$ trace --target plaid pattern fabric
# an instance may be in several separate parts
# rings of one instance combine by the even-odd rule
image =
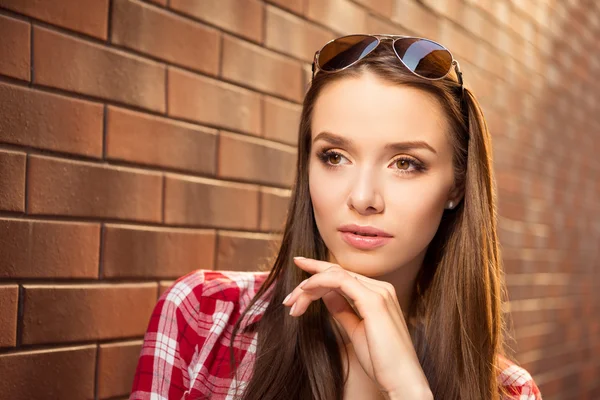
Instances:
[[[509,396],[504,398],[503,400],[543,400],[539,389],[530,374],[523,368],[513,363],[509,360],[503,357],[500,357],[502,362],[505,366],[498,378],[498,382],[507,389]]]
[[[213,399],[234,399],[241,394],[251,375],[257,344],[256,333],[238,333],[234,345],[237,359],[241,360],[237,375],[238,381],[230,377],[229,356],[229,347],[233,326],[267,277],[268,272],[240,272],[197,270],[178,279],[159,299],[151,317],[142,348],[136,371],[130,400]],[[500,383],[506,387],[511,396],[504,400],[541,400],[540,392],[528,372],[504,358],[506,367],[498,377]],[[241,324],[241,329],[260,319],[268,303],[261,300]]]

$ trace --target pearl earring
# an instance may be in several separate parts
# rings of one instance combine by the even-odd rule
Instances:
[[[447,208],[449,209],[453,209],[454,204],[453,201],[449,201],[451,202],[448,202]]]

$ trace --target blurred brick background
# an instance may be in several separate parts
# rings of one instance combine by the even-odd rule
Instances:
[[[493,135],[500,204],[500,230],[515,329],[517,359],[533,374],[546,399],[600,399],[600,205],[600,40],[600,3],[593,0],[152,0],[0,0],[0,399],[105,399],[127,397],[148,317],[160,293],[176,278],[196,268],[254,269],[272,253],[280,236],[294,171],[299,113],[314,51],[333,37],[354,32],[413,34],[439,40],[453,51],[483,106]]]

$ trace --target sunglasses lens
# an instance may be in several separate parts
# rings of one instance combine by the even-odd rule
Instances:
[[[403,38],[395,41],[394,46],[395,50],[406,66],[416,74],[422,77],[430,79],[438,79],[444,77],[450,70],[452,66],[452,57],[449,51],[439,44],[426,39],[414,38]]]
[[[378,42],[377,38],[363,35],[352,35],[341,38],[335,40],[324,47],[319,54],[318,60],[319,66],[322,70],[332,72],[344,68],[361,59],[371,52],[377,46]]]

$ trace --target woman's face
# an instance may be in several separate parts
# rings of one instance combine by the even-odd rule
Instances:
[[[448,137],[449,127],[441,107],[432,95],[414,88],[390,84],[368,72],[357,78],[348,78],[337,81],[324,89],[316,101],[311,127],[312,137],[311,154],[309,160],[309,186],[317,227],[330,253],[330,260],[353,272],[372,277],[382,276],[403,268],[418,270],[428,245],[437,231],[445,207],[450,200],[458,201],[453,189],[452,149]],[[366,237],[352,233],[356,228],[343,226],[352,224],[362,227],[371,227],[387,233],[387,238],[380,233],[375,237]]]

